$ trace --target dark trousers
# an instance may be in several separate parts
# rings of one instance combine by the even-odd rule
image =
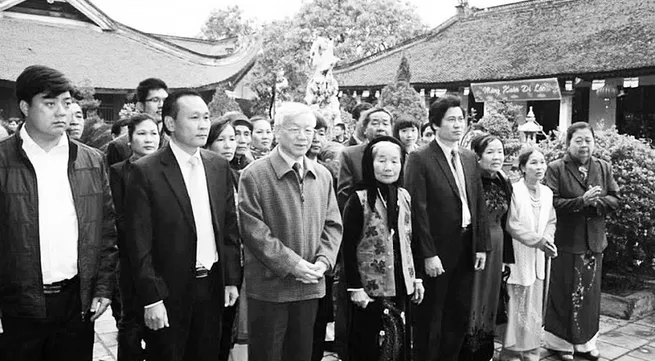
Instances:
[[[337,264],[332,291],[333,295],[333,302],[335,325],[335,333],[334,350],[342,361],[348,361],[348,348],[350,337],[349,338],[351,311],[352,309],[346,282],[341,259]]]
[[[76,277],[73,282],[63,288],[60,293],[46,295],[46,319],[33,319],[2,316],[2,323],[5,332],[0,335],[0,360],[15,361],[87,361],[92,360],[94,339],[94,324],[83,317],[81,307],[79,281]]]
[[[116,319],[116,312],[120,312],[120,316],[117,320],[118,330],[118,361],[140,361],[144,360],[146,356],[142,344],[144,337],[144,324],[143,317],[144,309],[137,302],[135,298],[135,288],[132,275],[129,271],[129,261],[126,254],[119,252],[120,256],[120,261],[117,274],[119,286],[113,295],[120,295],[119,305],[118,309],[114,309],[115,300],[112,300],[112,310]]]
[[[322,361],[327,342],[325,341],[327,324],[333,320],[332,293],[332,284],[333,280],[332,277],[326,276],[326,294],[323,298],[319,299],[318,309],[314,329],[312,352],[312,361]]]
[[[446,268],[442,275],[435,277],[429,277],[423,282],[426,290],[423,302],[417,307],[415,323],[416,329],[414,336],[414,360],[419,361],[457,361],[466,333],[470,315],[472,288],[474,277],[471,232],[466,230],[461,236],[462,246],[457,257],[458,261],[454,267]]]
[[[221,331],[221,315],[223,307],[224,299],[219,299],[212,293],[212,275],[208,277],[195,279],[191,287],[191,302],[187,303],[188,308],[177,305],[173,307],[165,301],[170,326],[156,331],[151,330],[145,327],[145,336],[147,356],[147,360],[152,361],[217,361],[219,356],[219,342]]]
[[[239,308],[239,299],[233,306],[224,308],[222,316],[222,320],[220,344],[220,352],[218,361],[228,361],[229,359],[230,352],[234,344],[235,336],[235,320],[238,312],[237,311]]]
[[[318,307],[318,299],[292,302],[275,303],[248,298],[248,361],[307,361],[311,359],[314,324]]]
[[[122,311],[122,315],[118,324],[118,361],[141,361],[145,359],[145,352],[142,346],[142,341],[144,338],[144,333],[143,308],[135,305],[133,301],[129,305],[124,303]]]

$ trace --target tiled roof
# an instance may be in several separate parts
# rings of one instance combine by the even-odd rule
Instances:
[[[410,62],[413,84],[448,84],[484,81],[600,73],[622,70],[632,70],[655,69],[655,0],[532,0],[477,11],[467,18],[453,18],[427,35],[393,49],[338,67],[334,74],[342,87],[369,87],[382,86],[394,80],[403,51]]]
[[[40,64],[50,66],[61,71],[76,83],[88,79],[97,90],[131,90],[143,79],[149,77],[158,77],[164,79],[171,88],[208,88],[216,84],[240,75],[255,59],[261,45],[253,39],[230,55],[204,55],[181,46],[135,30],[119,23],[115,23],[115,30],[103,31],[91,25],[83,26],[43,22],[31,19],[4,17],[0,16],[0,79],[14,81],[27,65]]]
[[[223,56],[231,54],[233,50],[237,49],[238,38],[234,37],[217,40],[208,40],[200,39],[156,34],[150,34],[164,40],[175,44],[201,54],[213,56]]]

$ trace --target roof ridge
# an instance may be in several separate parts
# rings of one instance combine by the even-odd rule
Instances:
[[[492,6],[485,8],[477,8],[473,7],[475,10],[471,16],[463,18],[462,20],[468,20],[476,17],[502,13],[509,11],[520,10],[528,10],[540,7],[543,5],[552,6],[558,6],[564,3],[577,2],[581,0],[524,0],[511,3]]]

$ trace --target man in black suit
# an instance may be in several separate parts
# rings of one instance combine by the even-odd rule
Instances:
[[[167,98],[163,105],[164,129],[171,137],[170,144],[151,155],[134,162],[129,177],[125,200],[127,242],[126,246],[135,281],[137,302],[144,307],[145,335],[149,360],[218,360],[222,310],[224,306],[233,305],[238,296],[237,286],[241,283],[240,255],[233,186],[229,165],[222,157],[200,148],[206,143],[210,125],[209,111],[206,104],[197,92],[188,90],[174,93]]]
[[[437,136],[429,145],[409,155],[405,172],[405,186],[411,194],[416,267],[423,266],[428,277],[425,281],[426,294],[423,302],[417,309],[415,341],[415,360],[420,361],[456,361],[463,342],[469,315],[474,271],[485,269],[486,253],[491,250],[486,221],[486,208],[480,176],[474,153],[458,146],[466,127],[465,111],[461,108],[459,97],[447,96],[433,103],[429,112],[429,120]]]

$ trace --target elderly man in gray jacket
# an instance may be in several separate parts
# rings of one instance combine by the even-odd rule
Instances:
[[[275,119],[275,131],[278,145],[270,155],[251,164],[242,172],[239,189],[239,207],[241,236],[245,245],[245,275],[247,287],[248,307],[249,361],[305,361],[311,359],[313,329],[319,299],[325,296],[325,284],[324,273],[334,266],[342,234],[342,225],[329,170],[304,156],[311,145],[316,120],[312,110],[308,106],[298,103],[285,103],[278,109]]]

